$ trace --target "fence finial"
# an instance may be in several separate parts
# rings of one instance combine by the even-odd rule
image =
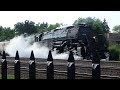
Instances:
[[[51,51],[50,50],[48,56],[47,61],[53,61],[53,59]]]
[[[19,60],[19,54],[17,49],[16,53],[15,60]]]
[[[31,53],[30,58],[30,60],[35,60],[34,54],[32,49]]]
[[[75,79],[75,66],[73,53],[74,52],[70,51],[69,58],[68,58],[67,71],[67,79]]]
[[[36,77],[36,67],[34,54],[32,49],[31,54],[29,64],[29,79],[35,79]]]
[[[74,58],[73,53],[71,50],[68,58],[68,62],[74,62]]]
[[[6,59],[6,55],[4,50],[3,52],[2,59]]]
[[[47,62],[47,79],[54,79],[54,70],[53,59],[51,51],[50,50],[48,55]]]

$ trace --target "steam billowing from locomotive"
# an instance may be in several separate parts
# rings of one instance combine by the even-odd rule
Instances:
[[[48,47],[40,45],[38,42],[34,42],[34,35],[29,36],[25,37],[23,36],[25,35],[20,35],[22,36],[18,36],[10,40],[9,44],[8,42],[6,46],[5,45],[5,50],[7,54],[9,54],[10,57],[15,57],[15,54],[18,49],[19,53],[20,58],[21,57],[25,57],[29,58],[30,56],[31,51],[33,50],[34,52],[35,58],[46,58],[48,57],[48,53],[50,49]],[[52,54],[54,59],[66,59],[68,58],[68,54],[67,53],[57,54],[56,51],[53,51]],[[79,58],[79,60],[82,58],[74,55],[75,59],[78,60]]]

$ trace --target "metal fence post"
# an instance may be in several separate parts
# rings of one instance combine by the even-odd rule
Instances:
[[[101,75],[100,66],[100,61],[99,56],[97,51],[94,51],[93,55],[92,64],[92,79],[100,79],[100,73]]]
[[[100,59],[98,49],[98,42],[97,44],[96,39],[93,38],[92,41],[93,39],[92,44],[92,79],[100,79],[101,72],[100,69]]]
[[[47,79],[54,79],[54,71],[53,58],[50,50],[48,55],[47,62]]]
[[[14,66],[14,73],[15,79],[20,79],[20,63],[19,54],[17,50],[16,53],[15,59],[14,63],[15,61]]]
[[[3,51],[2,60],[2,64],[1,69],[2,79],[7,79],[7,64],[5,51]]]
[[[35,59],[33,51],[31,51],[31,54],[29,64],[29,79],[36,79],[36,70]]]
[[[68,58],[67,71],[67,79],[75,79],[75,62],[74,58],[73,53],[74,52],[70,51],[69,58]]]

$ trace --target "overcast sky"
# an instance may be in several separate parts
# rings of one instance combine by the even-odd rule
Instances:
[[[50,24],[61,23],[70,25],[73,24],[74,21],[80,17],[85,18],[91,16],[89,17],[94,17],[98,18],[103,21],[104,19],[105,18],[108,23],[108,24],[111,30],[115,25],[120,25],[120,11],[0,11],[0,25],[4,27],[9,27],[13,28],[15,23],[20,22],[24,22],[25,20],[29,20],[35,22],[37,25],[38,21],[40,23],[44,22],[48,22]]]

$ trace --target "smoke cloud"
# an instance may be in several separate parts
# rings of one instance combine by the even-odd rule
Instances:
[[[32,50],[33,50],[35,58],[45,58],[45,60],[48,56],[49,50],[50,49],[46,47],[41,45],[37,42],[34,42],[34,37],[33,35],[26,37],[25,38],[22,34],[21,36],[18,36],[10,40],[10,41],[8,45],[6,45],[5,49],[6,53],[8,53],[11,57],[15,57],[16,51],[18,50],[20,58],[21,57],[25,57],[29,58]],[[53,51],[52,53],[53,59],[68,59],[69,54],[65,53],[59,54],[58,55],[56,51]],[[74,56],[75,60],[79,60],[82,58],[75,55]]]

